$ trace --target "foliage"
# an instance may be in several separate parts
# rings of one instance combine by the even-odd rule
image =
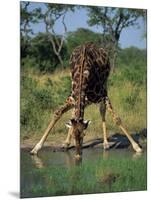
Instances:
[[[22,134],[29,135],[34,131],[41,128],[41,124],[43,120],[41,115],[40,114],[40,113],[44,113],[47,110],[51,108],[53,108],[52,101],[53,103],[50,87],[39,87],[38,82],[32,78],[25,75],[23,75],[21,81],[21,116],[20,118]]]
[[[88,21],[88,22],[90,26],[100,26],[103,28],[103,32],[104,36],[109,35],[110,35],[110,37],[103,39],[106,40],[106,44],[111,56],[112,60],[111,65],[114,71],[118,50],[118,45],[121,33],[122,33],[123,29],[128,28],[126,27],[134,26],[138,25],[138,21],[137,21],[142,15],[143,10],[131,9],[124,8],[102,7],[91,7],[87,6],[89,18]]]
[[[59,60],[58,60],[56,55],[53,50],[53,48],[49,40],[49,35],[44,33],[39,33],[38,35],[33,38],[30,39],[30,42],[24,42],[24,40],[22,40],[21,51],[21,57],[22,67],[27,68],[30,66],[31,68],[35,68],[41,72],[44,73],[49,72],[53,72],[60,64]],[[67,58],[67,49],[66,45],[63,45],[61,53],[62,58],[63,58],[65,62]],[[58,40],[60,40],[60,38],[58,35]],[[31,63],[32,61],[32,65],[30,65]]]
[[[70,92],[71,84],[70,77],[68,76],[64,76],[57,81],[52,81],[50,77],[47,74],[45,78],[44,79],[42,75],[40,79],[38,74],[36,75],[35,76],[29,67],[28,71],[21,74],[21,116],[20,120],[21,124],[21,135],[22,137],[27,136],[29,136],[33,134],[33,132],[39,132],[44,129],[47,124],[50,117],[50,116],[55,109],[56,108],[63,103]]]
[[[117,59],[117,63],[118,63],[116,71],[113,75],[112,73],[112,81],[110,78],[110,83],[108,84],[115,84],[119,85],[121,81],[121,83],[125,81],[129,81],[135,85],[135,84],[140,85],[145,85],[146,83],[147,68],[146,67],[146,50],[142,49],[142,50],[135,47],[131,47],[123,49],[122,48],[119,52],[119,55]]]
[[[146,51],[147,50],[143,49],[142,50],[135,47],[128,47],[130,48],[125,48],[125,49],[120,51],[119,54],[118,60],[119,64],[121,62],[126,65],[129,66],[127,65],[131,64],[134,66],[132,67],[136,67],[138,64],[140,68],[143,64],[144,65],[146,66],[147,56]]]
[[[118,41],[119,41],[120,35],[123,29],[128,27],[131,26],[137,25],[137,19],[141,16],[139,11],[136,9],[119,8],[115,8],[111,7],[112,8],[104,7],[88,7],[89,14],[89,18],[90,17],[88,21],[89,25],[93,26],[94,25],[102,25],[105,34],[106,33],[112,34],[112,38],[113,42]]]
[[[21,61],[23,61],[23,59],[30,55],[31,51],[31,43],[29,37],[27,41],[26,37],[21,35],[20,41],[21,43],[20,49],[21,57]]]
[[[49,40],[49,34],[39,33],[36,37],[32,39],[32,50],[31,55],[35,58],[36,62],[38,65],[40,71],[45,72],[50,72],[54,71],[56,67],[60,64],[59,60],[58,60],[56,55],[53,50],[53,48]],[[62,48],[61,55],[64,60],[66,53],[66,47],[65,44]],[[60,37],[58,36],[54,36],[59,38],[57,39],[60,40]]]
[[[26,37],[27,39],[28,34],[31,33],[32,33],[32,29],[30,27],[30,23],[33,22],[34,22],[33,19],[33,13],[29,11],[29,8],[30,2],[21,2],[20,6],[21,8],[21,19],[20,21],[21,25],[20,23],[21,27],[21,35]]]
[[[70,55],[74,48],[82,44],[89,42],[93,42],[97,44],[100,44],[101,42],[101,34],[96,33],[88,29],[84,28],[78,28],[77,30],[73,32],[69,32],[67,36],[67,47],[69,54]]]
[[[67,31],[67,27],[65,21],[65,17],[68,11],[74,11],[74,6],[70,5],[58,4],[53,4],[45,3],[45,9],[37,8],[34,10],[34,14],[35,12],[37,19],[41,21],[42,20],[45,26],[45,30],[48,37],[48,42],[51,43],[52,47],[52,49],[62,68],[64,67],[63,59],[61,53],[62,55],[62,51],[65,40],[65,35]],[[58,21],[59,20],[60,20],[63,28],[64,29],[64,33],[58,37],[55,31],[55,26]]]

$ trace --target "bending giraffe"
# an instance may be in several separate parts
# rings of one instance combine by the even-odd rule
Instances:
[[[75,141],[76,153],[76,158],[80,158],[82,154],[82,146],[84,135],[84,131],[88,126],[90,122],[89,120],[84,120],[84,111],[86,106],[95,103],[100,103],[100,112],[102,120],[103,135],[104,143],[103,142],[104,149],[109,149],[108,136],[106,126],[106,118],[105,120],[106,110],[107,110],[111,113],[113,120],[125,134],[128,138],[133,148],[137,152],[142,152],[142,150],[138,144],[134,140],[128,132],[124,127],[121,120],[114,111],[108,96],[107,91],[107,80],[109,75],[110,69],[110,64],[108,56],[104,49],[98,48],[92,43],[87,43],[76,48],[73,52],[71,56],[70,60],[72,79],[72,90],[71,94],[67,99],[64,105],[54,113],[54,116],[44,134],[41,139],[36,145],[31,152],[31,154],[36,154],[42,147],[47,138],[48,135],[51,130],[64,113],[73,108],[72,119],[66,124],[69,128],[68,134],[64,144],[65,148],[69,146],[71,142],[71,138],[73,137]]]

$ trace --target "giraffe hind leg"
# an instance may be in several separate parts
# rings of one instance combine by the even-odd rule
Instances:
[[[109,149],[110,147],[108,141],[108,137],[106,125],[105,114],[106,116],[106,105],[104,100],[103,99],[100,103],[100,113],[102,118],[102,122],[103,134],[103,146],[105,150]]]
[[[141,147],[136,143],[132,137],[128,132],[124,126],[123,125],[121,120],[115,113],[113,109],[110,101],[108,97],[107,96],[106,101],[107,110],[111,113],[113,120],[116,124],[117,125],[118,125],[121,130],[122,130],[129,140],[135,152],[136,151],[137,153],[141,153],[142,151]]]

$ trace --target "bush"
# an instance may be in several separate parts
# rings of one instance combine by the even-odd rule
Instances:
[[[21,50],[23,53],[21,53],[22,63],[23,64],[28,67],[28,65],[32,60],[32,66],[41,72],[45,73],[49,72],[53,72],[56,68],[60,66],[60,62],[59,62],[58,58],[54,52],[52,45],[49,38],[49,35],[45,33],[40,33],[34,37],[30,39],[30,44],[29,46],[28,44],[28,51],[26,50],[23,51],[22,49],[27,49],[27,48],[25,48],[27,45],[25,45],[22,41],[21,45]],[[67,60],[68,58],[67,53],[67,49],[65,43],[62,48],[60,54],[63,60]],[[55,36],[59,38],[57,39],[60,40],[60,36]]]
[[[78,28],[80,29],[76,29],[78,30],[74,32],[70,32],[68,33],[67,42],[67,46],[69,57],[71,53],[72,53],[73,49],[82,44],[89,42],[93,42],[97,44],[100,44],[102,39],[102,36],[99,34],[92,31],[88,29],[82,28]]]
[[[50,87],[39,87],[38,82],[34,80],[34,79],[27,76],[23,76],[21,80],[21,119],[20,117],[21,123],[21,129],[25,131],[28,135],[28,131],[31,132],[41,128],[42,127],[43,117],[45,115],[43,115],[45,111],[52,108],[53,106],[52,94],[51,93]]]

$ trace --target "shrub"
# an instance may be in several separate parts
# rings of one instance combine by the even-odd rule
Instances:
[[[53,107],[53,103],[51,91],[49,87],[39,87],[38,82],[34,80],[34,79],[27,76],[23,76],[21,80],[21,119],[20,117],[21,125],[21,130],[24,130],[28,135],[27,131],[31,132],[41,128],[42,126],[43,119],[44,113],[47,110]]]

